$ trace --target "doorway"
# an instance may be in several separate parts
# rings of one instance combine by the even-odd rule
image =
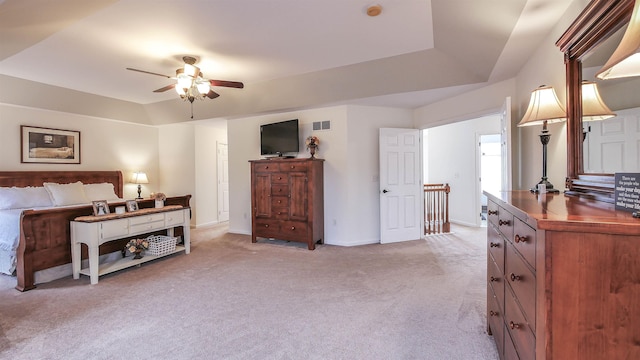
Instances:
[[[501,191],[502,183],[502,159],[501,136],[498,132],[497,134],[490,134],[478,135],[479,154],[479,171],[480,175],[479,179],[481,199],[480,214],[481,226],[485,227],[487,218],[487,198],[483,192],[486,191],[494,194]]]
[[[218,142],[217,145],[217,187],[218,197],[217,195],[218,203],[218,222],[225,222],[229,220],[229,179],[228,156],[228,144]]]

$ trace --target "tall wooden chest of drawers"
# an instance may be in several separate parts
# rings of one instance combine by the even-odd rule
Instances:
[[[501,359],[558,359],[565,360],[640,359],[640,219],[634,219],[630,213],[615,210],[614,205],[558,194],[535,194],[528,191],[512,191],[493,195],[488,193],[487,260],[487,331],[494,337]]]
[[[252,222],[252,242],[256,242],[258,237],[279,239],[306,243],[309,250],[315,250],[315,243],[322,243],[324,238],[323,181],[323,159],[283,159],[278,158],[266,160],[251,160]]]

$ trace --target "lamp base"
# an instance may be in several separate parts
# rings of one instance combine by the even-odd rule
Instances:
[[[546,192],[549,193],[557,193],[561,192],[559,190],[554,188],[553,184],[552,184],[548,181],[549,180],[543,179],[541,181],[532,188],[529,190],[534,193],[539,193],[539,186],[540,184],[544,184],[546,188]]]

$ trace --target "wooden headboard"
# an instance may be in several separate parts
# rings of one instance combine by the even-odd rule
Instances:
[[[108,182],[113,184],[117,196],[123,198],[123,177],[121,171],[9,171],[7,172],[0,172],[0,187],[12,187],[43,186],[43,182],[52,182],[64,184],[79,181],[85,184],[100,183]]]

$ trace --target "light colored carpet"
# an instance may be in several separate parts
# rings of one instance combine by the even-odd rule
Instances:
[[[264,240],[252,245],[249,236],[224,233],[227,229],[221,225],[192,231],[192,254],[180,254],[101,277],[97,285],[89,285],[89,277],[83,276],[78,280],[67,278],[39,285],[37,289],[23,293],[14,290],[15,278],[0,275],[0,358],[5,359],[459,359],[498,359],[492,338],[486,334],[486,229],[453,226],[453,234],[433,236],[426,239],[394,244],[351,247],[321,245],[309,252],[304,244]]]

